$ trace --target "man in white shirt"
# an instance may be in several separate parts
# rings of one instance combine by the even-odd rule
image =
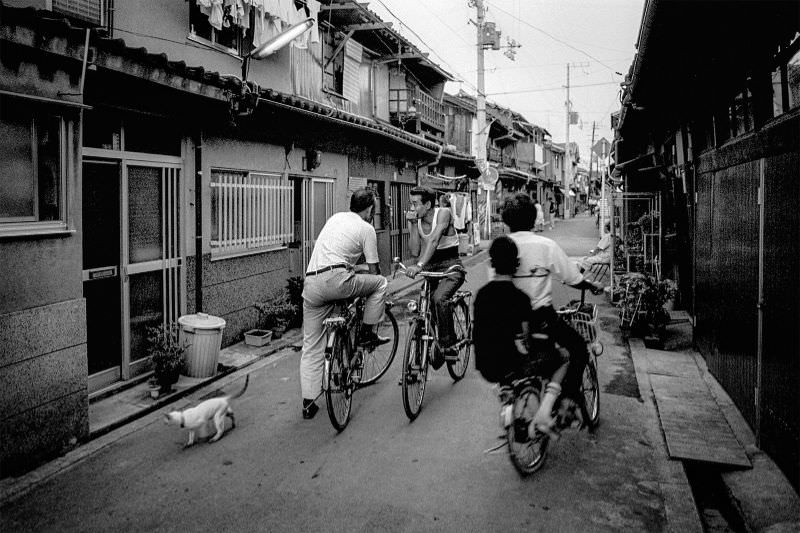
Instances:
[[[303,401],[303,418],[311,419],[319,409],[314,400],[320,395],[324,361],[325,333],[323,321],[331,315],[335,301],[356,296],[366,297],[361,338],[359,344],[382,344],[390,340],[376,335],[374,326],[380,322],[384,312],[387,281],[379,272],[376,232],[370,223],[374,213],[375,195],[370,189],[360,189],[354,192],[350,200],[350,211],[337,213],[328,219],[317,238],[306,272],[303,294],[303,351],[300,361],[300,372]],[[355,273],[354,268],[363,253],[370,273]]]
[[[594,264],[601,263],[610,263],[611,259],[612,243],[612,239],[610,231],[610,223],[606,223],[605,228],[605,233],[598,243],[596,248],[590,252],[590,255],[582,258],[580,264],[582,271],[588,270]]]
[[[568,357],[554,373],[546,389],[545,395],[533,421],[537,428],[554,436],[554,421],[551,415],[552,409],[562,390],[562,384],[566,395],[579,402],[584,402],[578,395],[578,388],[588,357],[586,344],[582,336],[558,317],[552,305],[552,275],[578,290],[588,289],[595,294],[602,292],[602,286],[585,280],[574,263],[569,260],[565,253],[556,242],[533,232],[537,215],[535,206],[527,194],[519,193],[505,201],[502,212],[503,222],[509,226],[511,233],[507,235],[516,243],[519,253],[519,265],[513,277],[514,285],[527,294],[531,302],[532,311],[531,328],[545,331],[553,341],[568,351]]]

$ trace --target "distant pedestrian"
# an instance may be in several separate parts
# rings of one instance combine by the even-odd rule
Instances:
[[[543,206],[536,200],[534,204],[536,208],[537,212],[535,226],[535,232],[543,232],[544,224],[544,213]]]
[[[556,205],[554,201],[550,200],[549,203],[549,218],[550,230],[554,230],[554,220],[556,213]]]

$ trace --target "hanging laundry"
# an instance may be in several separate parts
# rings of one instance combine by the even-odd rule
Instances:
[[[469,212],[467,208],[469,201],[465,194],[455,193],[451,195],[451,203],[453,211],[453,225],[456,230],[463,231],[466,229],[467,216]]]
[[[314,20],[314,25],[308,33],[308,40],[310,43],[319,44],[319,35],[318,22],[319,18],[320,4],[318,0],[306,0],[306,5],[308,9],[308,16]]]
[[[209,22],[211,26],[219,31],[223,30],[224,15],[223,4],[223,0],[211,0],[211,11],[209,17]]]

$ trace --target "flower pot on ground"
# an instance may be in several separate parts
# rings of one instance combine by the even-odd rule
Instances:
[[[179,341],[177,324],[162,325],[147,328],[148,335],[147,340],[147,352],[150,357],[155,382],[159,385],[161,394],[170,392],[174,384],[178,381],[180,373],[184,366],[184,356],[187,346]]]
[[[287,322],[283,321],[278,321],[272,330],[273,338],[277,339],[281,338],[286,331],[287,327]]]
[[[272,338],[273,332],[269,330],[259,329],[253,329],[245,332],[245,342],[247,345],[259,347],[268,344]]]
[[[273,338],[278,338],[293,320],[296,320],[298,313],[298,307],[292,303],[290,294],[287,289],[283,289],[272,294],[267,300],[255,303],[254,305],[260,314],[260,321],[259,328],[273,330]],[[278,329],[278,335],[275,335],[275,329]]]

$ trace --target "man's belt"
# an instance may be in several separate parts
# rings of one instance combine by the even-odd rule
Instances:
[[[334,264],[318,269],[319,270],[310,271],[306,272],[306,276],[312,276],[323,273],[330,270],[342,268],[347,269],[351,269],[350,265],[346,264]]]

